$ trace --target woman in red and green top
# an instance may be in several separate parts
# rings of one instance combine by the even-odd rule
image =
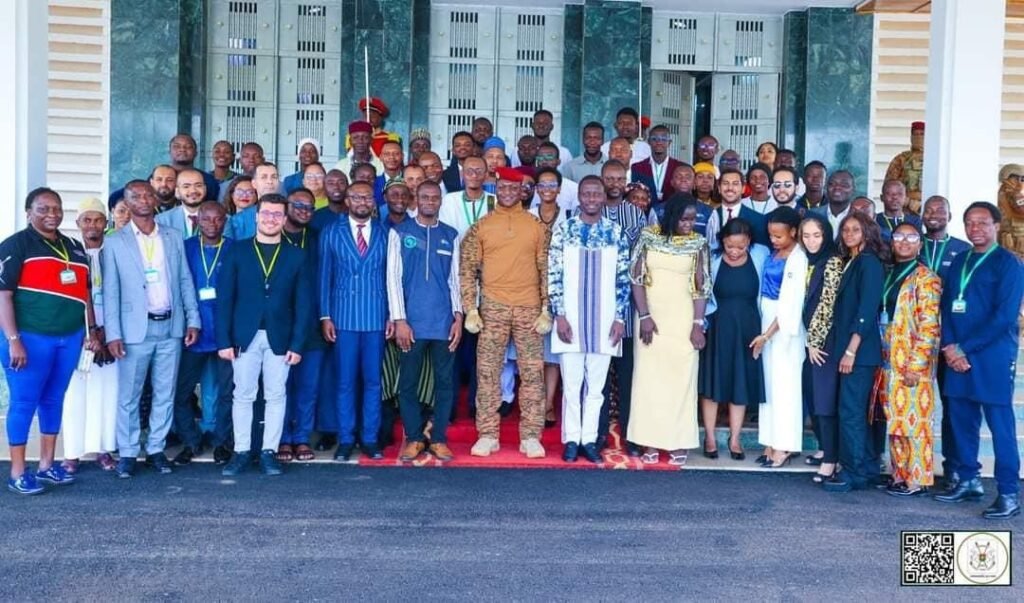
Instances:
[[[60,485],[74,482],[74,478],[54,463],[55,445],[60,428],[65,392],[81,355],[86,324],[94,325],[89,292],[88,259],[81,244],[58,232],[63,216],[60,196],[49,188],[39,188],[29,192],[25,205],[30,226],[0,242],[0,324],[5,338],[0,343],[0,357],[11,394],[6,426],[11,455],[11,475],[7,487],[18,494],[38,494],[44,491],[38,482]],[[41,436],[40,461],[36,473],[26,471],[25,449],[32,420],[37,413]]]

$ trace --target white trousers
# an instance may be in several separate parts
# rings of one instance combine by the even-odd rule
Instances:
[[[101,366],[94,363],[87,374],[76,370],[73,375],[65,396],[63,409],[61,434],[63,441],[64,459],[81,459],[85,454],[114,452],[117,448],[116,435],[117,418],[118,366],[114,363]]]
[[[560,362],[563,391],[562,426],[562,443],[570,443],[587,444],[596,442],[601,409],[604,401],[603,391],[609,368],[611,356],[603,354],[565,353],[560,354]]]
[[[239,452],[251,452],[251,433],[253,417],[253,404],[257,396],[260,376],[262,372],[265,408],[262,450],[277,451],[282,433],[286,407],[287,382],[290,366],[285,363],[284,355],[275,355],[269,344],[265,330],[259,330],[250,344],[233,362],[234,382],[232,413],[234,440],[234,451]]]

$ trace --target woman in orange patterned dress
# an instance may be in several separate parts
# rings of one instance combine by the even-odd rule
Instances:
[[[933,483],[933,417],[936,400],[934,381],[940,338],[939,311],[941,284],[940,278],[917,260],[921,247],[921,234],[912,224],[904,223],[897,227],[892,236],[893,265],[885,280],[880,321],[882,332],[882,364],[876,375],[877,407],[881,406],[886,416],[892,478],[886,492],[894,496],[911,497],[925,494]]]

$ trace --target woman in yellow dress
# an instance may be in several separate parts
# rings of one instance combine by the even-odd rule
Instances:
[[[672,198],[666,205],[661,224],[643,230],[634,249],[630,272],[637,314],[637,329],[641,342],[635,348],[635,364],[632,395],[634,400],[628,428],[628,440],[646,448],[641,460],[646,463],[657,463],[660,459],[659,449],[668,451],[670,465],[685,465],[688,449],[698,447],[697,394],[699,351],[705,345],[704,318],[706,301],[711,289],[709,250],[707,240],[693,231],[698,209],[692,199]]]

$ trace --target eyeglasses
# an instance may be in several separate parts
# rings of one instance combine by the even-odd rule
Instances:
[[[556,190],[559,186],[557,182],[541,182],[536,184],[536,188],[540,190]]]
[[[649,136],[648,138],[649,142],[654,143],[666,143],[671,142],[671,138],[669,136],[659,135]]]
[[[558,159],[559,156],[555,154],[538,154],[535,158],[537,162],[550,161],[554,161],[552,160]]]
[[[319,174],[306,174],[305,176],[304,174],[304,179],[308,179],[314,181],[321,181],[325,179],[325,175]]]
[[[273,211],[263,210],[258,213],[261,218],[273,220],[280,220],[285,217],[285,213],[281,211]]]
[[[347,198],[352,201],[359,202],[373,202],[376,198],[372,195],[358,195],[350,194]]]
[[[291,202],[290,205],[293,208],[298,211],[313,211],[315,205],[304,203]]]
[[[789,189],[795,187],[794,182],[790,181],[781,181],[772,183],[772,187],[777,189],[784,188]]]
[[[700,143],[696,146],[701,149],[713,149],[718,147],[717,143]]]
[[[247,189],[236,189],[233,194],[242,197],[254,197],[256,194],[255,190]]]
[[[916,243],[921,241],[921,235],[914,233],[910,233],[898,232],[892,234],[892,240],[895,242],[901,242]]]
[[[532,183],[526,183],[522,184],[521,189],[525,191],[533,191],[536,185]]]

